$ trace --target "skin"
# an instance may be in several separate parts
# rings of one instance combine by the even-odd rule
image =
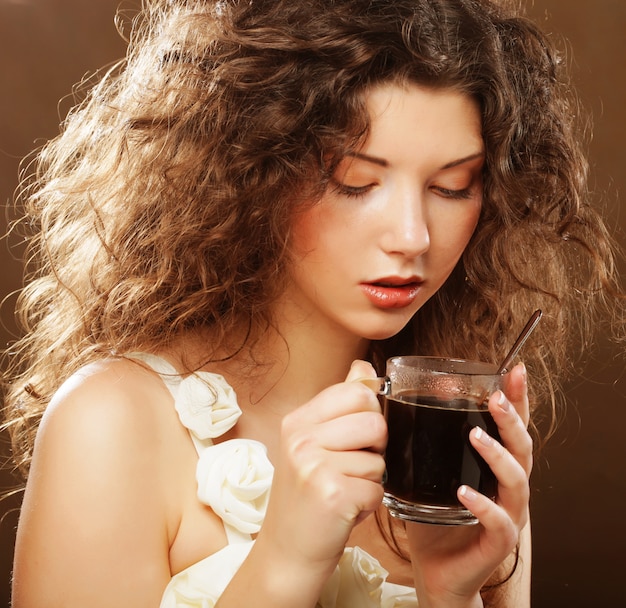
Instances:
[[[334,175],[336,187],[320,204],[305,212],[295,221],[293,241],[299,256],[292,271],[293,281],[284,299],[285,305],[300,314],[297,319],[345,336],[345,340],[386,338],[396,334],[441,286],[454,268],[476,226],[481,207],[481,172],[484,154],[478,110],[470,100],[460,95],[411,88],[406,95],[402,89],[385,87],[372,91],[368,103],[373,119],[369,140],[357,156],[345,158]],[[363,297],[364,286],[388,278],[403,280],[416,277],[419,283],[417,294],[410,305],[394,308],[380,308]]]
[[[416,585],[421,606],[482,606],[478,591],[494,569],[511,553],[523,529],[524,569],[509,586],[501,606],[528,606],[527,516],[532,447],[527,431],[528,405],[522,366],[513,369],[504,395],[495,394],[488,401],[504,445],[471,435],[471,441],[499,478],[497,502],[468,491],[459,499],[479,517],[481,524],[466,530],[409,525],[407,544],[413,564],[399,560],[382,540],[371,515],[381,505],[386,427],[376,396],[357,379],[375,375],[370,365],[362,361],[370,340],[394,336],[445,281],[473,233],[480,212],[483,151],[479,111],[471,99],[452,91],[385,85],[370,92],[367,105],[372,117],[372,134],[358,155],[344,159],[336,173],[334,185],[319,202],[295,218],[293,228],[294,262],[288,287],[275,309],[279,333],[262,336],[257,352],[271,362],[256,374],[238,357],[205,370],[222,373],[235,388],[243,413],[236,426],[218,441],[239,437],[262,440],[276,469],[265,522],[248,557],[217,604],[221,606],[313,606],[345,546],[357,544],[380,559],[393,581]],[[129,606],[135,608],[156,606],[171,576],[227,545],[221,519],[196,500],[195,450],[174,409],[171,396],[158,377],[132,362],[120,360],[92,364],[70,379],[55,396],[40,426],[17,537],[14,591],[14,607]],[[181,357],[201,359],[205,337],[186,335],[163,356],[180,368]]]

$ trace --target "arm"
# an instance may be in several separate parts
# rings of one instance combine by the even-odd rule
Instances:
[[[530,530],[528,510],[529,496],[529,478],[532,466],[532,442],[527,430],[529,412],[524,368],[520,365],[512,369],[506,389],[507,397],[494,394],[489,400],[489,408],[499,429],[502,445],[484,434],[470,433],[470,441],[493,470],[498,480],[498,495],[495,502],[469,488],[459,491],[459,500],[478,517],[480,523],[475,526],[446,528],[416,524],[406,524],[416,587],[421,607],[476,608],[484,605],[479,591],[485,584],[498,578],[512,562],[510,557],[518,542],[520,547],[520,562],[512,578],[493,593],[495,605],[502,608],[523,608],[530,605]]]
[[[282,425],[280,450],[266,518],[252,551],[231,582],[217,604],[219,608],[248,606],[279,608],[315,606],[325,583],[335,569],[353,527],[379,506],[382,498],[381,480],[384,470],[384,461],[381,454],[386,443],[386,426],[375,394],[360,383],[346,382],[327,389],[285,418]],[[360,361],[352,369],[348,379],[363,377],[363,365]],[[369,364],[366,373],[372,373]]]
[[[167,521],[159,453],[156,438],[162,435],[154,404],[165,398],[153,378],[148,385],[148,373],[133,366],[133,370],[124,369],[125,361],[95,366],[69,380],[56,395],[45,415],[38,434],[18,528],[14,569],[13,608],[129,606],[135,608],[158,606],[162,592],[169,579]]]
[[[531,573],[531,526],[529,521],[520,533],[518,563],[511,577],[505,584],[485,593],[485,606],[499,606],[507,608],[530,607]],[[505,561],[501,570],[497,574],[496,582],[509,574],[515,558],[511,555],[511,558]]]

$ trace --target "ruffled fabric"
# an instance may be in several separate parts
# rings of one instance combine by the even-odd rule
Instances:
[[[264,445],[252,439],[232,439],[214,445],[212,440],[224,434],[234,426],[241,414],[235,392],[221,375],[201,371],[182,379],[173,367],[161,358],[145,354],[134,354],[134,358],[140,359],[159,373],[172,394],[181,423],[189,430],[199,455],[196,473],[198,499],[209,507],[223,520],[230,544],[172,577],[162,597],[161,608],[213,608],[226,587],[248,555],[254,543],[251,536],[259,531],[265,517],[274,470]],[[358,547],[346,548],[333,574],[327,581],[316,608],[417,608],[417,601],[414,589],[386,583],[387,572],[376,559]]]
[[[266,512],[274,469],[267,456],[266,447],[258,441],[243,439],[233,439],[203,450],[199,457],[196,473],[198,485],[198,499],[207,505],[228,524],[243,533],[254,534],[260,530]]]
[[[254,541],[250,541],[246,543],[237,543],[229,545],[172,577],[162,597],[160,608],[213,608],[229,583],[249,553]]]
[[[221,375],[204,372],[199,372],[182,379],[178,384],[175,405],[182,424],[198,439],[214,439],[224,434],[234,426],[242,413],[237,401],[235,392]]]
[[[391,585],[385,582],[388,573],[377,560],[358,547],[346,548],[333,574],[328,580],[315,608],[417,608],[417,601],[414,590],[400,585]],[[234,575],[249,553],[254,541],[247,543],[230,545],[181,572],[173,577],[165,591],[159,608],[214,608],[219,598]]]

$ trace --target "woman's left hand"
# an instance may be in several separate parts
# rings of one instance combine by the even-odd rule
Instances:
[[[525,367],[519,363],[508,375],[504,393],[497,391],[489,398],[489,409],[498,427],[502,443],[475,429],[470,434],[471,443],[492,469],[498,481],[497,498],[493,501],[473,489],[464,486],[459,489],[458,497],[462,504],[478,518],[480,523],[474,526],[441,526],[406,523],[416,587],[421,606],[431,607],[438,606],[482,606],[479,591],[496,569],[515,549],[520,539],[521,532],[529,521],[529,479],[532,467],[532,441],[527,429],[529,414]],[[528,597],[529,590],[517,589],[514,594],[518,599]],[[528,577],[523,577],[525,585],[529,586]],[[516,584],[520,585],[520,577],[515,577]]]

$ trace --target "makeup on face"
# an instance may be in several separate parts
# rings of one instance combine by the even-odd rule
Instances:
[[[302,211],[292,226],[292,243],[294,254],[288,298],[299,316],[319,328],[325,323],[331,331],[347,332],[360,339],[385,339],[398,333],[419,309],[444,283],[454,268],[473,233],[480,214],[484,152],[480,111],[472,98],[454,90],[432,90],[414,85],[403,87],[388,84],[375,88],[368,94],[367,105],[371,118],[369,135],[362,148],[342,159],[337,165],[328,189],[319,202]]]

